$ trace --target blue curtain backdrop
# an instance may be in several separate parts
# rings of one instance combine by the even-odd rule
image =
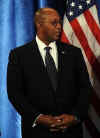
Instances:
[[[17,47],[24,44],[33,39],[35,31],[34,33],[34,29],[33,20],[34,13],[37,9],[41,7],[45,7],[47,3],[46,4],[46,0],[37,0],[39,1],[33,0],[0,0],[0,126],[1,138],[21,138],[20,116],[18,114],[10,103],[7,96],[6,85],[6,75],[8,59],[9,51],[13,48]]]

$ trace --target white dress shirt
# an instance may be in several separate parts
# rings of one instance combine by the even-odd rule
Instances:
[[[58,57],[57,48],[55,40],[54,42],[51,42],[48,46],[51,47],[50,52],[51,56],[52,56],[55,63],[56,69],[58,69]],[[41,55],[44,63],[45,65],[45,58],[46,52],[45,47],[47,47],[47,45],[38,38],[38,36],[36,36],[36,41]]]

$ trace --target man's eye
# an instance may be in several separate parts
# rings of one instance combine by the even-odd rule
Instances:
[[[54,26],[57,26],[57,24],[62,24],[62,23],[61,19],[60,21],[55,21],[50,23]]]

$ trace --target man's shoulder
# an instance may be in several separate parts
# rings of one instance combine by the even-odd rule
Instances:
[[[58,46],[61,50],[73,53],[76,53],[79,52],[77,53],[81,52],[81,49],[74,45],[73,45],[59,41],[57,41],[57,44]]]
[[[32,49],[34,44],[35,44],[35,40],[33,40],[31,41],[17,47],[12,49],[12,51],[19,53],[22,52],[20,53],[26,52],[31,49]]]

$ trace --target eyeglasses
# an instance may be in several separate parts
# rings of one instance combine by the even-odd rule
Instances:
[[[62,25],[63,21],[61,20],[57,21],[54,21],[50,22],[55,28],[58,24]]]
[[[58,20],[55,20],[50,22],[48,21],[44,21],[44,23],[49,23],[53,25],[55,28],[58,24],[62,25],[63,23],[63,21],[62,20],[56,21]]]

